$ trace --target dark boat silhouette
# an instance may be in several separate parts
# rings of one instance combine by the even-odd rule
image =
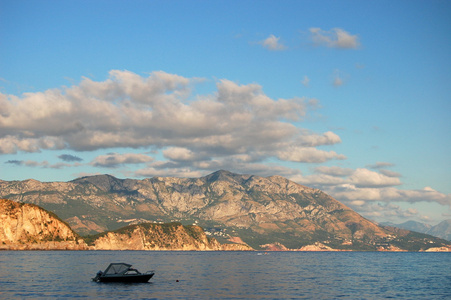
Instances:
[[[148,282],[151,277],[155,274],[154,271],[149,271],[145,273],[142,273],[132,267],[132,265],[124,263],[110,263],[110,264],[103,273],[100,270],[92,280],[96,282],[111,282],[134,283],[141,283]]]

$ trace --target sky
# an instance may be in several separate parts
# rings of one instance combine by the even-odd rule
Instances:
[[[108,173],[119,178],[141,179],[155,176],[200,177],[221,169],[242,174],[266,176],[279,175],[304,185],[321,189],[372,221],[400,223],[409,220],[436,224],[451,217],[451,158],[451,120],[451,1],[355,1],[149,1],[55,1],[0,0],[0,180],[68,181],[83,176]]]

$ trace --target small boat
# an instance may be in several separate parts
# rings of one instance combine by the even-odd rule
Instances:
[[[155,274],[154,271],[149,271],[145,273],[142,273],[132,267],[132,265],[124,263],[110,263],[110,264],[103,273],[100,270],[92,280],[96,282],[112,282],[135,283],[143,283],[148,282],[151,277]]]

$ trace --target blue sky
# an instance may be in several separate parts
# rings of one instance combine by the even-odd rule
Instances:
[[[433,223],[451,218],[450,130],[451,59],[451,2],[444,1],[6,1],[0,2],[0,180],[14,180],[67,181],[84,175],[108,173],[121,178],[142,178],[156,176],[199,177],[221,169],[245,174],[280,175],[306,185],[320,188],[368,218],[378,221],[402,222],[409,219]]]

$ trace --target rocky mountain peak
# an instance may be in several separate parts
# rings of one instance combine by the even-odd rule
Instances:
[[[206,181],[209,183],[220,181],[222,181],[240,184],[241,185],[246,179],[250,177],[250,175],[241,175],[233,173],[229,171],[223,170],[219,170],[209,175],[205,176]]]
[[[124,179],[119,179],[111,175],[107,174],[102,174],[104,175],[99,175],[87,176],[76,179],[72,181],[73,183],[82,184],[91,184],[95,186],[101,190],[106,192],[107,191],[122,190],[123,188]]]
[[[436,236],[441,237],[449,241],[451,241],[451,219],[447,219],[449,220],[445,220],[434,226],[427,231],[427,234],[430,234]]]

